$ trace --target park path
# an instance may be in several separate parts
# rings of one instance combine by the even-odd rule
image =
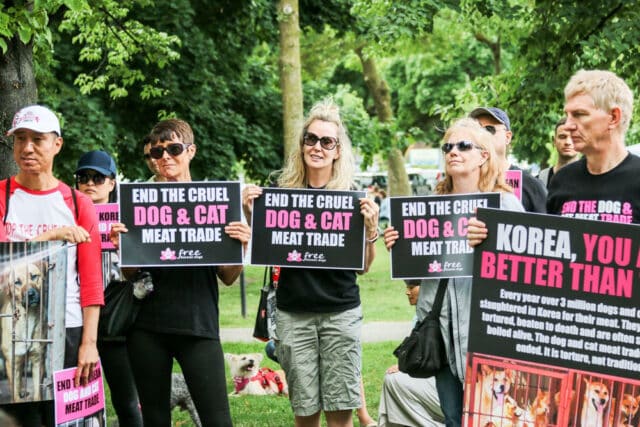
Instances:
[[[403,338],[409,334],[412,323],[411,321],[401,322],[397,321],[391,322],[367,322],[363,324],[362,337],[362,342],[374,342],[395,341],[400,342]],[[256,342],[252,335],[253,328],[221,328],[220,333],[221,343],[230,342]]]

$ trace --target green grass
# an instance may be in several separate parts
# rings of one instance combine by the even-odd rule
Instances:
[[[232,419],[235,427],[283,427],[293,425],[293,414],[288,399],[281,396],[240,396],[238,397],[229,397]],[[379,403],[382,381],[386,368],[397,361],[391,353],[398,343],[392,342],[384,342],[380,343],[363,343],[363,376],[365,388],[365,395],[369,413],[373,418],[377,420],[377,410]],[[264,344],[257,341],[253,343],[223,343],[223,351],[237,354],[244,353],[263,352]],[[173,426],[187,427],[193,425],[187,412],[175,409],[172,415]],[[115,421],[115,414],[110,404],[107,409],[108,419],[108,425]],[[266,358],[261,365],[275,369],[279,369],[278,365]],[[230,394],[233,390],[233,383],[227,373],[227,389]],[[358,427],[358,420],[354,410],[353,424]],[[179,371],[177,364],[174,370]],[[106,401],[110,402],[108,396]]]
[[[408,305],[403,281],[394,281],[390,280],[389,255],[380,239],[377,243],[377,255],[368,274],[358,277],[365,323],[375,321],[406,321],[411,319],[415,313],[414,308]],[[280,427],[293,425],[293,415],[288,399],[278,396],[244,396],[230,398],[230,406],[234,427]],[[220,327],[253,327],[265,267],[245,266],[246,303],[246,316],[242,316],[240,287],[237,283],[230,287],[220,287]],[[370,415],[376,420],[383,377],[386,369],[397,361],[391,353],[398,343],[394,342],[363,343],[363,373],[366,401]],[[250,343],[222,343],[224,351],[230,353],[244,353],[263,352],[265,344],[256,340]],[[176,409],[173,413],[173,425],[183,427],[192,426],[188,413]],[[278,365],[266,358],[261,365],[277,369]],[[109,405],[108,410],[109,424],[116,418],[113,410]],[[227,390],[232,393],[233,389],[231,378],[227,377]],[[358,426],[358,420],[354,412],[354,426]],[[180,371],[176,363],[173,370]]]

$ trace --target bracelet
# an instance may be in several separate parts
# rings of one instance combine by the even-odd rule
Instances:
[[[378,240],[379,236],[379,232],[376,228],[376,233],[374,237],[371,239],[366,239],[366,242],[370,244],[372,244],[376,242]]]

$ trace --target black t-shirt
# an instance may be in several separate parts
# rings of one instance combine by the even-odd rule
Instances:
[[[356,283],[356,274],[355,270],[289,268],[283,267],[281,269],[276,298],[278,309],[291,312],[304,312],[325,313],[342,312],[356,307],[360,305],[359,287]]]
[[[513,170],[522,170],[522,188],[521,190],[522,198],[521,202],[526,212],[546,213],[547,190],[542,182],[538,179],[534,177],[529,173],[521,169],[513,165],[508,169]]]
[[[570,217],[622,223],[640,223],[640,180],[638,176],[640,169],[640,157],[629,154],[619,165],[604,174],[594,175],[588,171],[585,158],[565,166],[556,173],[549,186],[549,194],[547,206],[548,213]]]
[[[196,266],[192,267],[167,267],[146,269],[151,272],[154,284],[154,291],[142,300],[140,311],[135,323],[135,327],[155,332],[204,337],[218,339],[219,335],[218,285],[215,266]]]

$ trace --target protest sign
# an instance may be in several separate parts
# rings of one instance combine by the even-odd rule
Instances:
[[[101,365],[99,361],[89,375],[87,383],[76,387],[74,381],[77,368],[70,368],[58,371],[53,374],[55,395],[54,399],[55,413],[55,422],[56,426],[65,426],[72,422],[81,422],[81,425],[106,425],[105,400],[101,369]]]
[[[122,267],[139,266],[161,266],[216,265],[242,264],[242,242],[231,238],[224,232],[224,226],[230,222],[241,220],[240,193],[240,184],[236,182],[166,182],[164,183],[120,183],[119,188],[121,222],[125,224],[129,231],[120,235],[121,263]]]
[[[251,263],[258,265],[275,265],[293,267],[355,269],[360,270],[364,268],[364,219],[360,211],[359,198],[365,197],[365,193],[360,191],[330,191],[326,190],[265,188],[261,197],[254,200],[252,219],[252,242]]]
[[[391,223],[400,234],[391,251],[391,278],[398,279],[464,277],[472,275],[473,249],[468,246],[466,235],[468,219],[474,216],[477,207],[500,207],[500,197],[499,193],[478,193],[473,194],[438,196],[406,197],[390,197],[390,213]]]
[[[518,200],[522,201],[522,186],[523,182],[522,177],[522,170],[514,169],[510,169],[505,172],[505,180],[507,184],[511,186],[513,190],[513,194],[517,197]]]
[[[101,239],[101,250],[114,251],[115,247],[110,240],[110,236],[111,224],[119,222],[119,205],[116,203],[108,203],[104,204],[96,204],[95,207],[98,217],[99,231]]]
[[[468,352],[467,377],[471,386],[466,389],[467,417],[480,417],[480,423],[499,421],[501,414],[482,412],[483,402],[492,400],[483,396],[483,386],[489,375],[507,375],[511,384],[510,397],[518,397],[522,409],[533,406],[537,396],[555,404],[554,411],[540,416],[542,425],[568,426],[580,419],[602,425],[622,425],[626,415],[614,401],[620,402],[626,394],[636,395],[640,387],[640,276],[640,226],[486,209],[479,209],[477,217],[488,225],[488,238],[475,249]]]

